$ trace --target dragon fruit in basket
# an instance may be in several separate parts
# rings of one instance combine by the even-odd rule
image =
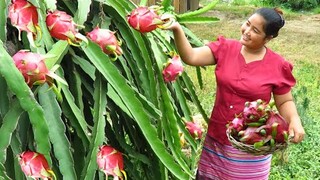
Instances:
[[[227,132],[235,139],[240,142],[245,144],[252,145],[256,148],[263,146],[274,146],[276,142],[280,144],[288,142],[288,124],[285,120],[277,111],[273,109],[274,103],[268,103],[260,99],[259,100],[244,103],[246,104],[242,112],[236,115],[234,119],[230,121],[227,125]]]

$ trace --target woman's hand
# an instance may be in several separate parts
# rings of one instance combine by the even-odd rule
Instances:
[[[161,17],[160,17],[163,24],[159,26],[160,29],[167,30],[172,30],[179,29],[181,25],[176,21],[175,16],[171,14],[165,14],[167,13],[163,14],[162,13]]]
[[[296,143],[300,143],[304,138],[305,134],[305,131],[303,127],[299,118],[295,119],[292,119],[289,124],[289,138],[290,142]]]
[[[289,124],[289,141],[293,142],[294,143],[299,143],[303,140],[305,135],[305,131],[303,127],[299,116],[295,105],[291,91],[287,93],[282,95],[278,95],[274,94],[274,98],[276,106],[281,115],[286,119]]]

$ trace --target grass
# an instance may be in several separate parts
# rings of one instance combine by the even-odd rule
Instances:
[[[298,110],[306,131],[306,137],[304,141],[297,145],[290,145],[288,150],[283,157],[279,154],[273,155],[272,167],[270,176],[270,180],[295,179],[299,180],[316,179],[320,179],[320,173],[318,169],[320,166],[320,141],[320,122],[317,121],[320,114],[320,107],[318,103],[320,96],[320,53],[319,49],[320,35],[320,30],[319,15],[296,13],[285,13],[286,20],[286,24],[280,32],[279,36],[267,44],[267,46],[283,56],[294,65],[294,74],[297,80],[297,85],[294,87],[293,92]],[[256,7],[250,6],[233,6],[219,5],[213,10],[205,15],[219,17],[220,21],[215,23],[207,24],[190,24],[186,26],[199,37],[203,40],[211,41],[215,40],[218,35],[223,35],[228,38],[240,39],[240,26]],[[201,102],[208,114],[211,112],[214,101],[215,86],[214,67],[213,65],[202,70],[204,85],[203,90],[196,85],[196,91]],[[195,68],[188,66],[186,70],[192,79],[196,80]],[[286,14],[289,14],[289,18],[287,18]]]

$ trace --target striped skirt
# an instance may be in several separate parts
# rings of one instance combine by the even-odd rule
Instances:
[[[270,168],[272,155],[262,156],[254,156],[238,150],[228,145],[224,145],[217,142],[213,139],[211,137],[207,136],[205,140],[204,145],[198,167],[197,180],[267,180],[269,175]]]

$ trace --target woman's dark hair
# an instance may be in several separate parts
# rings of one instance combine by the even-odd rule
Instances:
[[[266,36],[270,36],[270,35],[274,38],[278,36],[278,33],[280,29],[284,26],[285,22],[284,18],[283,17],[283,12],[278,8],[259,8],[255,13],[260,15],[264,18],[266,22],[264,28],[264,30],[266,34]]]

